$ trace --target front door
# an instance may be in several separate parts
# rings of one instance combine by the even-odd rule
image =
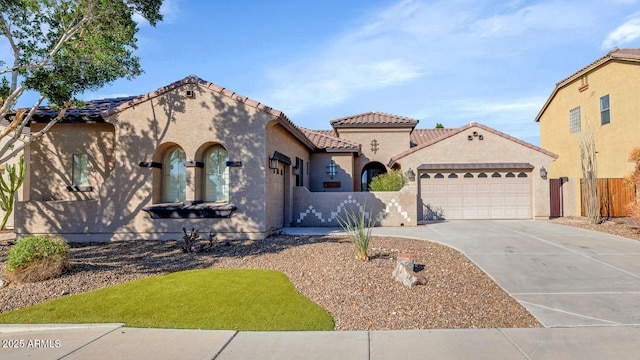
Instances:
[[[362,173],[361,182],[361,191],[369,191],[369,187],[371,183],[372,179],[379,175],[387,173],[386,167],[382,164],[378,162],[372,162],[364,166]]]

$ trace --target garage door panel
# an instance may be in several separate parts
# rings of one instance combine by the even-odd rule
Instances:
[[[490,184],[484,183],[480,183],[478,184],[477,185],[477,192],[480,193],[486,193],[490,192],[491,189]]]
[[[434,184],[433,187],[433,191],[437,193],[446,191],[446,185],[444,184]]]
[[[503,190],[503,192],[510,193],[516,193],[517,191],[517,185],[515,184],[505,184]]]
[[[479,190],[477,190],[477,185],[475,184],[464,184],[462,188],[464,193],[475,193]]]
[[[463,199],[463,204],[466,206],[472,205],[476,205],[477,203],[477,198],[473,196],[465,196]]]
[[[423,203],[442,211],[444,219],[494,219],[531,218],[531,178],[511,176],[508,172],[500,171],[484,171],[489,177],[478,177],[481,171],[458,172],[457,177],[449,175],[444,178],[435,178],[435,173],[430,173],[430,178],[421,178],[421,196]],[[448,175],[456,172],[447,171]]]

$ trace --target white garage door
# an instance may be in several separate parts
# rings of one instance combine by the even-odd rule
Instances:
[[[531,173],[522,171],[489,171],[485,170],[481,171],[440,170],[424,172],[420,175],[421,196],[423,204],[423,218],[428,219],[528,219],[532,218],[531,183]]]

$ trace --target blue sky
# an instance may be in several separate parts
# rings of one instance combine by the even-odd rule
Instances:
[[[539,130],[534,118],[559,81],[615,48],[640,47],[640,6],[637,0],[579,1],[427,1],[411,0],[389,1],[376,0],[324,1],[207,1],[167,0],[163,6],[164,20],[156,28],[140,23],[138,56],[146,73],[131,81],[121,80],[99,91],[85,94],[85,99],[144,94],[192,74],[282,111],[298,125],[313,129],[329,129],[331,119],[372,111],[378,111],[419,119],[421,128],[433,128],[438,121],[446,127],[456,127],[476,121],[537,145]]]

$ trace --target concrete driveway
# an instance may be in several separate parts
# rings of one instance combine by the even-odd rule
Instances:
[[[450,246],[462,252],[524,306],[546,327],[640,325],[640,242],[612,235],[550,223],[545,221],[465,220],[436,223],[414,228],[376,228],[373,234],[401,236],[430,240]]]

